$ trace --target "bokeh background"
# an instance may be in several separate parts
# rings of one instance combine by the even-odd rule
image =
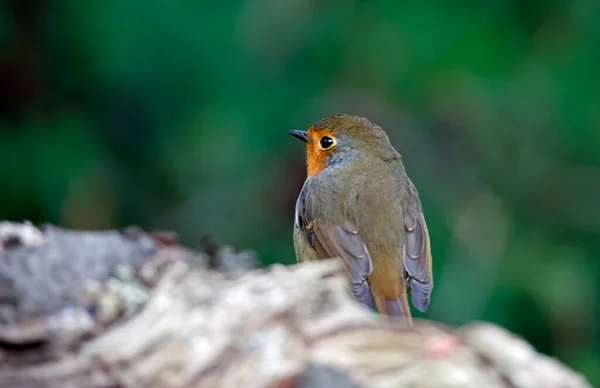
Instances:
[[[0,3],[0,219],[46,221],[74,228],[98,229],[136,225],[177,231],[184,244],[197,248],[204,233],[214,233],[222,242],[258,251],[264,264],[294,262],[292,235],[293,204],[305,177],[303,145],[286,133],[290,128],[304,129],[322,117],[337,113],[361,114],[384,127],[404,159],[409,173],[420,192],[432,240],[436,286],[431,307],[424,316],[454,325],[477,319],[492,320],[525,337],[540,351],[556,356],[600,385],[600,2],[595,0],[465,1],[424,0],[411,2],[327,0],[175,1],[153,0],[5,0]]]

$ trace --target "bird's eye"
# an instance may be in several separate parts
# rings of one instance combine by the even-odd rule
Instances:
[[[320,144],[323,149],[326,149],[330,147],[330,146],[334,144],[334,140],[331,138],[327,136],[325,136],[320,140]]]

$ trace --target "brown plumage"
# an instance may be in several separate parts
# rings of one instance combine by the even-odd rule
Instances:
[[[289,133],[306,142],[307,162],[307,178],[296,203],[294,227],[294,245],[298,262],[336,257],[342,258],[348,273],[350,291],[362,303],[371,308],[375,307],[384,315],[403,316],[411,323],[411,315],[406,293],[410,290],[413,304],[419,311],[427,311],[433,286],[432,265],[429,236],[417,190],[407,175],[399,153],[393,147],[383,129],[364,118],[350,115],[336,115],[321,120],[305,131],[294,130]]]

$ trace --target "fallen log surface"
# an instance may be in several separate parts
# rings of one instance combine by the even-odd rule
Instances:
[[[392,320],[385,320],[356,303],[347,292],[340,261],[334,260],[292,266],[274,265],[265,269],[253,269],[255,261],[249,252],[236,253],[227,246],[212,256],[187,250],[163,235],[146,233],[136,229],[133,240],[131,232],[75,232],[53,227],[39,228],[29,224],[0,223],[0,333],[0,387],[334,387],[592,387],[585,379],[556,360],[538,353],[522,339],[493,324],[476,321],[458,329],[427,321],[417,320],[412,328]],[[17,270],[15,262],[39,265],[49,260],[53,257],[53,271],[67,271],[79,261],[102,261],[101,270],[91,273],[84,268],[63,282],[71,282],[70,293],[46,296],[44,307],[35,304],[36,289],[53,290],[46,282],[55,282],[56,273],[37,274],[38,286],[16,287],[21,277],[32,276],[29,268]],[[89,277],[116,303],[115,313],[107,318],[104,296],[89,301]],[[131,282],[146,296],[140,304],[124,302]],[[75,324],[64,317],[65,308],[78,317],[84,316],[86,324]],[[157,263],[162,265],[159,277],[156,270]]]

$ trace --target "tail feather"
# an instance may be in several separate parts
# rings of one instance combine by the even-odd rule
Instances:
[[[401,303],[400,302],[399,298],[393,301],[389,300],[385,300],[387,315],[392,316],[405,316],[407,315]]]
[[[404,293],[400,294],[398,298],[394,300],[390,300],[383,295],[374,292],[375,303],[380,314],[382,315],[394,317],[403,317],[410,324],[412,324],[412,318],[410,310],[406,296]]]

